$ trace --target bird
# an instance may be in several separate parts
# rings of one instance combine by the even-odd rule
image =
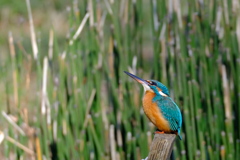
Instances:
[[[172,99],[170,96],[168,88],[160,82],[159,82],[155,80],[145,80],[138,77],[128,72],[124,71],[127,75],[134,79],[142,85],[144,89],[144,95],[142,99],[143,109],[145,113],[148,118],[157,128],[156,133],[176,134],[179,138],[181,140],[182,138],[180,134],[182,123],[182,117],[181,112],[178,106]]]

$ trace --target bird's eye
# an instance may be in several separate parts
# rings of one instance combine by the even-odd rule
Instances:
[[[152,81],[147,80],[149,81],[147,82],[151,85],[156,85],[156,83]]]
[[[151,85],[156,85],[156,83],[155,82],[151,82]]]

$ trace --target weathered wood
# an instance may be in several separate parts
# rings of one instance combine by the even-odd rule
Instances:
[[[151,145],[149,154],[147,160],[168,160],[170,157],[172,152],[173,146],[176,136],[175,134],[155,134],[154,138]]]

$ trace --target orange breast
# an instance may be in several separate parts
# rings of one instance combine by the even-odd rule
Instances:
[[[153,103],[152,101],[153,97],[154,99],[155,93],[148,91],[147,90],[143,98],[143,109],[149,120],[160,130],[166,132],[171,132],[168,121],[166,120],[165,119],[160,111],[160,109],[157,105],[157,103]]]

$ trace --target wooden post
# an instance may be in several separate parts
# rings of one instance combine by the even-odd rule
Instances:
[[[176,135],[174,134],[155,134],[154,138],[151,145],[149,154],[147,158],[144,160],[168,160],[170,157],[172,152],[173,146],[174,140],[175,142]]]

